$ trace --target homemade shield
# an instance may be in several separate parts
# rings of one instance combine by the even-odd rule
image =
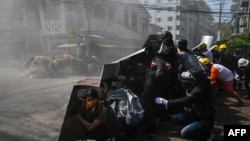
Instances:
[[[101,82],[102,80],[106,80],[112,78],[113,78],[118,75],[123,73],[124,72],[124,68],[126,68],[126,65],[130,62],[143,64],[146,67],[150,65],[151,60],[151,54],[154,54],[159,52],[161,45],[162,42],[161,35],[150,35],[141,49],[133,53],[122,58],[112,62],[112,63],[104,65],[101,77]]]
[[[209,49],[210,50],[212,42],[213,42],[213,36],[207,35],[203,35],[205,36],[202,36],[200,43],[196,46],[191,49],[194,50],[200,46],[201,44],[206,43],[207,45],[207,49]]]
[[[73,116],[80,108],[82,103],[81,98],[83,95],[86,89],[90,88],[94,88],[98,90],[99,91],[99,95],[101,95],[99,87],[83,85],[75,85],[73,88],[67,108],[63,123],[61,129],[61,130],[58,141],[68,141],[83,140],[84,138],[82,130],[81,123],[74,118]]]

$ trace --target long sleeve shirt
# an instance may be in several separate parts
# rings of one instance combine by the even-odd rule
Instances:
[[[212,64],[211,68],[210,69],[210,76],[208,78],[209,80],[214,81],[218,80],[221,81],[229,81],[233,80],[233,74],[229,69],[222,65],[218,64]]]

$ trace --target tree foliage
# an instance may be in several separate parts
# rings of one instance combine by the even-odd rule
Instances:
[[[236,48],[243,46],[244,46],[244,45],[246,41],[250,41],[250,30],[247,30],[245,33],[231,37],[228,41],[228,45],[231,47]]]

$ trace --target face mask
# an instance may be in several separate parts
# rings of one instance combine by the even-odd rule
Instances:
[[[190,88],[192,86],[192,82],[189,80],[182,80],[182,86],[186,89]]]
[[[97,102],[97,100],[93,99],[86,99],[86,101],[85,110],[89,110],[95,107],[95,106]]]

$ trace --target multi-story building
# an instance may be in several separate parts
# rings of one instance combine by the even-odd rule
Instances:
[[[249,21],[249,12],[250,14],[249,7],[249,0],[233,0],[234,4],[233,3],[231,7],[231,11],[233,14],[231,23],[232,27],[232,35],[242,34],[243,33],[247,30],[248,30],[250,26]]]
[[[40,16],[42,28],[42,34],[47,50],[53,51],[57,46],[64,47],[68,45],[73,45],[76,50],[76,52],[72,54],[81,57],[87,55],[94,55],[99,57],[106,62],[112,60],[106,56],[115,56],[118,58],[141,48],[146,40],[149,34],[155,33],[162,30],[161,27],[153,26],[149,25],[150,16],[146,9],[141,4],[139,0],[128,0],[125,2],[122,0],[110,0],[106,1],[102,0],[82,0],[60,1],[56,1],[48,0],[44,1],[40,0]]]
[[[232,19],[231,21],[231,25],[232,37],[236,37],[241,35],[248,31],[249,31],[250,27],[250,15],[249,17],[250,11],[250,4],[249,0],[233,0],[234,4],[232,4],[231,9],[231,13],[233,13]],[[249,39],[241,39],[244,41],[239,44],[235,46],[234,46],[241,54],[242,55],[248,58],[248,57],[250,53],[249,47],[250,43]]]
[[[59,55],[58,50],[66,51],[78,57],[83,57],[89,55],[95,55],[105,62],[113,61],[113,59],[119,58],[141,48],[146,40],[149,34],[154,34],[162,30],[162,28],[149,22],[151,17],[147,10],[144,8],[139,0],[129,0],[125,1],[121,0],[35,0],[6,0],[1,2],[1,11],[2,21],[0,21],[1,27],[1,43],[6,45],[7,50],[2,54],[14,57],[13,59],[20,60],[23,64],[31,57],[35,55]],[[115,56],[114,58],[110,58],[110,56]],[[61,49],[57,47],[61,45]]]
[[[213,18],[210,14],[210,8],[208,4],[203,0],[141,0],[144,5],[148,10],[150,14],[152,17],[151,22],[160,26],[163,27],[163,30],[167,30],[173,33],[173,37],[176,42],[180,39],[183,38],[187,39],[190,47],[196,45],[200,42],[202,34],[203,35],[212,35],[212,36],[216,33],[212,30]]]

